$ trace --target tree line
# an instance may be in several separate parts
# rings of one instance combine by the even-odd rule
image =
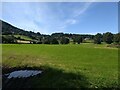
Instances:
[[[101,44],[101,42],[106,42],[108,44],[115,43],[116,44],[120,44],[120,33],[114,34],[111,33],[111,32],[107,32],[102,34],[101,33],[97,33],[94,37],[94,43],[97,44]]]
[[[63,33],[53,33],[50,35],[41,34],[40,32],[35,33],[35,32],[30,31],[26,31],[22,29],[20,29],[9,24],[1,20],[0,20],[2,23],[2,35],[0,36],[2,39],[2,43],[18,43],[17,40],[25,40],[20,37],[16,37],[13,35],[23,35],[28,37],[32,39],[31,41],[30,39],[30,43],[37,44],[68,44],[72,42],[74,44],[78,44],[83,43],[85,40],[90,39],[88,40],[93,40],[93,43],[97,44],[101,44],[102,42],[106,42],[108,44],[114,43],[116,44],[120,44],[120,33],[114,34],[110,32],[102,33],[104,34],[98,33],[96,35],[84,34],[79,34]]]
[[[35,36],[34,37],[30,42],[34,44],[68,44],[72,42],[74,44],[78,44],[83,43],[83,42],[86,38],[90,40],[94,40],[92,41],[96,44],[102,44],[100,43],[104,42],[108,44],[114,43],[116,44],[120,44],[120,33],[114,34],[111,33],[111,32],[107,32],[102,34],[100,33],[95,34],[97,35],[88,35],[72,34],[56,33],[54,33],[50,35],[40,35],[42,34]],[[12,35],[6,35],[4,36],[3,34],[2,39],[2,43],[17,43],[17,40],[25,40],[20,38],[20,37],[15,38],[17,37],[14,37],[13,33]],[[29,36],[30,38],[32,37],[30,36]]]

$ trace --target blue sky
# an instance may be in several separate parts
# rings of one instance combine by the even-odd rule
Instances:
[[[118,9],[117,2],[48,2],[50,3],[46,2],[3,2],[2,5],[2,15],[1,19],[19,28],[29,31],[39,32],[43,34],[50,34],[56,32],[72,33],[83,34],[92,34],[108,32],[117,33],[118,31]]]

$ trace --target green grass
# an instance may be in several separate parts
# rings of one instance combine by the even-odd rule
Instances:
[[[84,43],[94,43],[94,40],[83,40]]]
[[[43,69],[45,73],[40,77],[35,77],[31,78],[29,82],[31,81],[35,83],[31,84],[35,87],[70,87],[77,88],[81,87],[96,88],[102,88],[104,87],[109,88],[113,88],[117,87],[118,83],[118,49],[116,48],[110,48],[106,47],[106,44],[99,45],[88,43],[84,44],[78,45],[71,45],[73,44],[67,45],[47,45],[19,44],[3,44],[2,46],[3,56],[2,60],[3,66],[16,67],[36,67],[40,69]]]
[[[13,35],[17,38],[20,37],[21,39],[28,40],[33,40],[27,36],[21,35]]]

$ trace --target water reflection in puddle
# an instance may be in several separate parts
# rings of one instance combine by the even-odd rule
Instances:
[[[42,73],[42,71],[38,70],[21,70],[17,71],[14,71],[10,73],[4,75],[8,76],[6,77],[10,79],[11,78],[27,78],[28,77],[37,75]]]

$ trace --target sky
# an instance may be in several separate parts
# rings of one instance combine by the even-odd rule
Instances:
[[[118,32],[118,6],[117,2],[3,2],[2,5],[2,17],[0,17],[2,20],[7,22],[19,28],[29,31],[39,32],[43,34],[49,34],[61,32],[67,33],[86,34],[92,34],[109,32],[116,33]]]

